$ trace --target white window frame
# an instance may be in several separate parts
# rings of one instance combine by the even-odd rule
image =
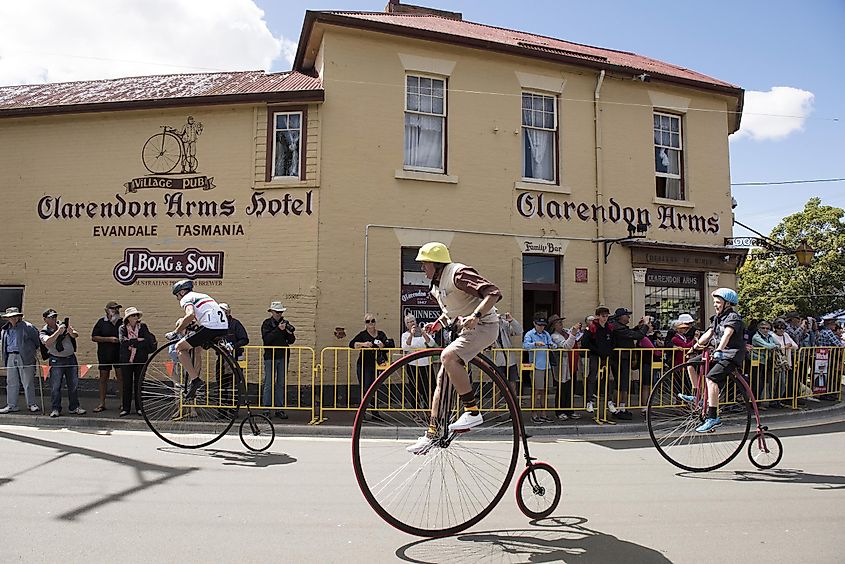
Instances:
[[[305,117],[304,112],[300,111],[274,111],[272,121],[273,126],[272,139],[271,179],[298,179],[302,178],[303,125],[303,121]],[[277,119],[279,115],[285,115],[289,116],[294,115],[299,115],[299,148],[297,160],[297,166],[298,174],[294,175],[280,175],[276,174],[276,153]],[[287,129],[287,131],[293,131],[293,129]]]
[[[680,191],[680,198],[673,198],[666,194],[662,195],[657,194],[657,183],[655,182],[655,197],[681,201],[687,200],[687,192],[685,184],[684,169],[685,164],[684,153],[684,133],[683,116],[681,115],[658,111],[653,111],[652,132],[652,137],[654,148],[663,148],[678,151],[679,158],[678,163],[678,174],[657,171],[655,165],[655,178],[660,178],[675,179],[679,181]],[[672,120],[677,120],[678,124],[678,147],[658,143],[654,139],[654,133],[656,129],[654,126],[654,117],[666,117]],[[663,128],[658,130],[663,132]],[[669,132],[671,135],[671,126]]]
[[[522,181],[526,182],[553,185],[557,185],[559,181],[558,155],[559,131],[558,100],[558,96],[547,92],[528,90],[522,90],[520,98],[520,111],[521,133],[520,145],[521,175]],[[553,168],[553,178],[550,180],[525,176],[525,141],[527,129],[532,129],[551,132],[554,145],[552,148]],[[551,129],[545,127],[529,126],[524,123],[523,110],[522,106],[523,100],[526,95],[534,96],[544,98],[550,98],[553,103],[553,128]]]
[[[441,168],[415,166],[405,163],[403,153],[403,170],[426,172],[445,174],[446,170],[446,145],[448,94],[447,90],[448,86],[446,77],[424,73],[412,72],[405,73],[405,85],[403,105],[403,148],[405,144],[404,134],[405,122],[405,115],[411,114],[435,117],[441,117],[443,121],[443,125],[441,135]],[[408,107],[408,79],[412,77],[423,79],[429,79],[442,82],[443,86],[443,109],[442,114],[424,112],[417,110],[410,110]]]

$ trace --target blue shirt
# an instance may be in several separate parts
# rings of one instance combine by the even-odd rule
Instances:
[[[536,370],[545,370],[548,366],[548,349],[554,347],[551,336],[547,331],[538,332],[533,328],[525,334],[523,342],[523,348],[531,350],[535,349],[537,341],[545,344],[545,346],[537,347],[538,349],[530,355]]]
[[[22,330],[25,324],[19,322],[13,327],[9,326],[6,331],[6,353],[15,352],[19,352],[19,338],[22,338]]]

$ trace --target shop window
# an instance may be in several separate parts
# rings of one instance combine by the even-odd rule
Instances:
[[[418,322],[422,323],[435,321],[440,315],[441,311],[436,301],[429,293],[430,283],[421,269],[421,264],[415,260],[419,249],[418,247],[402,247],[401,252],[401,264],[402,276],[400,304],[401,303],[399,334],[405,331],[404,317],[409,314],[414,315]]]
[[[424,76],[406,75],[406,84],[404,132],[404,169],[440,173],[445,173],[446,94],[446,80]]]
[[[302,148],[304,112],[297,111],[293,112],[273,112],[272,125],[273,129],[272,160],[272,177],[284,179],[295,178],[301,178],[302,162]]]
[[[663,332],[670,327],[671,321],[675,320],[683,313],[689,314],[695,319],[698,326],[703,322],[702,298],[703,292],[703,277],[702,273],[663,271],[649,269],[646,276],[645,299],[645,314],[650,316],[659,321],[659,327]]]
[[[523,160],[522,175],[524,180],[535,181],[556,182],[557,147],[557,122],[556,101],[555,97],[532,93],[522,92],[522,120]]]
[[[656,197],[680,200],[685,200],[685,191],[683,169],[682,125],[680,116],[655,112],[653,116],[653,125],[656,185]]]
[[[425,286],[427,289],[430,283],[421,269],[421,263],[416,261],[416,257],[419,251],[419,247],[402,247],[401,252],[402,276],[402,285]]]
[[[0,286],[0,312],[4,312],[8,307],[16,307],[23,312],[22,306],[23,302],[24,287],[20,286]],[[2,321],[0,321],[0,325],[3,325]]]

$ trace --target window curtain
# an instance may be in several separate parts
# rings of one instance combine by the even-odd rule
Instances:
[[[526,143],[526,152],[524,165],[526,178],[543,179],[543,180],[554,181],[554,132],[524,128]]]
[[[276,158],[274,176],[284,177],[285,176],[299,176],[300,146],[300,132],[295,130],[276,131]]]
[[[444,119],[440,117],[405,113],[405,140],[404,157],[406,166],[436,169],[443,169],[442,157],[443,127]]]

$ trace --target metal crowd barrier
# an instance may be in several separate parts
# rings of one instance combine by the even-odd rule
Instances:
[[[485,350],[508,378],[524,412],[554,418],[586,410],[590,401],[594,410],[590,415],[597,423],[611,422],[613,418],[608,407],[608,401],[628,409],[645,409],[652,384],[666,371],[685,360],[683,348],[649,348],[617,349],[606,359],[595,358],[583,349],[526,350],[519,348]],[[318,358],[313,348],[300,346],[284,347],[247,346],[239,363],[244,372],[251,405],[260,410],[310,411],[312,425],[325,421],[331,412],[353,412],[358,408],[365,380],[375,379],[388,365],[406,354],[401,348],[384,349],[381,358],[365,353],[365,364],[359,364],[360,349],[328,347],[321,350]],[[760,404],[779,402],[794,409],[806,401],[816,401],[820,398],[841,401],[845,369],[845,347],[802,347],[783,356],[768,349],[756,347],[748,351],[743,371]],[[409,366],[390,380],[391,394],[378,409],[428,411],[440,361],[434,357],[430,366]],[[281,402],[274,401],[279,380],[270,378],[271,367],[282,356],[287,356],[285,382]],[[225,379],[218,362],[206,350],[202,376],[208,382]],[[479,406],[484,410],[501,409],[501,400],[488,393],[479,393],[480,400],[492,404]],[[476,390],[490,384],[471,373]],[[269,394],[269,402],[264,401],[264,386]],[[40,386],[47,375],[44,370],[39,379]],[[271,358],[265,360],[264,355],[269,349]],[[221,393],[228,387],[216,386]],[[729,400],[736,392],[729,391]]]

